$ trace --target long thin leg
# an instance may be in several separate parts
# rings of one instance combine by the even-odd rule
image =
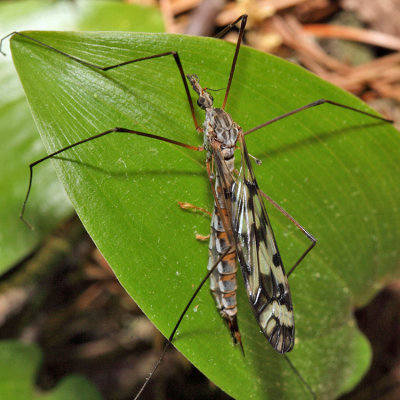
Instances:
[[[316,394],[308,383],[302,376],[292,362],[289,357],[285,354],[283,354],[284,359],[285,359],[289,366],[305,386],[310,393],[313,397],[313,399],[317,399]]]
[[[162,57],[172,55],[178,68],[184,87],[189,104],[193,121],[196,129],[199,133],[203,130],[199,125],[196,117],[193,104],[183,68],[178,52],[174,51],[170,51],[149,56],[134,59],[104,67],[93,63],[88,62],[79,58],[62,51],[39,40],[22,33],[15,31],[2,38],[0,41],[0,54],[6,55],[1,49],[4,40],[13,35],[18,35],[34,42],[57,53],[88,67],[103,71],[107,71],[138,62]]]
[[[244,133],[244,135],[247,135],[262,128],[280,120],[313,107],[319,106],[323,104],[328,104],[353,111],[373,118],[379,120],[389,123],[393,123],[393,121],[368,112],[363,111],[346,105],[329,100],[325,99],[321,99],[298,108],[276,117],[249,130]]]
[[[276,208],[296,226],[300,231],[304,233],[307,238],[311,241],[311,244],[300,257],[289,271],[287,274],[288,278],[291,274],[302,261],[305,257],[312,249],[317,243],[317,239],[311,234],[284,209],[269,196],[265,193],[260,190],[261,195],[267,200]]]
[[[208,272],[200,283],[183,310],[175,326],[164,347],[160,357],[150,373],[148,377],[136,395],[134,400],[138,399],[144,390],[150,380],[158,368],[168,348],[171,344],[177,330],[184,316],[192,303],[201,289],[207,281],[218,265],[228,253],[232,249],[229,247],[219,258]]]
[[[226,103],[228,98],[233,77],[239,52],[244,33],[248,15],[244,14],[241,16],[232,23],[226,27],[220,32],[216,36],[217,38],[221,37],[231,30],[240,20],[241,24],[238,39],[236,45],[234,56],[232,61],[231,68],[228,80],[227,88],[225,94],[224,100],[221,108],[225,110]]]
[[[329,104],[338,107],[350,110],[385,122],[392,123],[393,121],[384,118],[349,106],[329,100],[321,99],[281,115],[270,120],[251,129],[243,134],[246,135],[251,133],[280,120],[313,107],[315,107],[324,104]],[[264,198],[265,198],[275,207],[293,223],[300,229],[311,242],[311,244],[300,257],[297,261],[289,271],[287,276],[291,275],[297,267],[316,244],[317,240],[304,228],[288,213],[271,198],[266,194],[260,190],[260,192]]]
[[[202,151],[205,149],[201,146],[194,146],[190,145],[170,139],[160,136],[138,131],[128,129],[124,128],[118,127],[111,129],[82,140],[67,146],[52,153],[34,162],[29,165],[30,171],[29,182],[27,192],[23,204],[21,211],[20,218],[31,230],[33,227],[29,222],[24,219],[24,215],[26,206],[29,196],[31,189],[33,177],[33,168],[37,165],[48,159],[52,158],[72,148],[82,144],[102,137],[107,135],[111,133],[127,133],[150,138],[162,141],[183,147],[191,150],[198,151]]]

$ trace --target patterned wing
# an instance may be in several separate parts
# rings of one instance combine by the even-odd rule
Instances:
[[[283,353],[292,350],[294,343],[294,323],[292,302],[287,278],[260,192],[252,169],[244,140],[240,137],[242,156],[242,166],[238,177],[232,188],[232,214],[233,232],[235,237],[240,265],[244,279],[249,300],[262,331],[276,351]]]

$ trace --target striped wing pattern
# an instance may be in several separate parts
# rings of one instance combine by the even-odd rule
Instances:
[[[204,147],[207,151],[207,165],[210,181],[215,180],[214,194],[215,200],[215,207],[212,219],[209,249],[209,268],[217,267],[211,276],[211,289],[222,317],[227,321],[235,342],[241,343],[236,317],[236,281],[235,276],[236,262],[233,258],[234,254],[239,260],[249,300],[262,331],[277,352],[284,353],[292,350],[294,343],[294,329],[293,310],[288,282],[261,195],[254,176],[241,127],[233,121],[232,117],[221,108],[214,108],[212,96],[200,86],[197,75],[187,75],[193,88],[199,96],[197,103],[207,113],[204,125]],[[239,141],[242,157],[242,166],[239,175],[235,180],[234,152]],[[215,178],[211,174],[210,164],[215,166]],[[232,250],[222,258],[224,249]]]
[[[283,353],[292,350],[294,343],[294,326],[293,309],[288,282],[274,236],[256,180],[252,169],[244,140],[240,137],[242,156],[242,166],[238,177],[232,187],[232,217],[233,231],[237,247],[237,252],[249,300],[262,331],[276,351]]]

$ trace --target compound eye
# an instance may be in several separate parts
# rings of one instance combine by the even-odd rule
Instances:
[[[205,98],[203,97],[199,97],[197,101],[197,104],[201,107],[203,106],[205,102]]]

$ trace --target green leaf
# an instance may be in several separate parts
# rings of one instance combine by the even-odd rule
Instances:
[[[322,398],[332,399],[354,382],[368,366],[369,352],[366,342],[355,326],[351,310],[369,299],[398,266],[399,218],[399,134],[391,125],[350,111],[323,104],[246,136],[249,152],[263,160],[263,165],[254,167],[260,187],[272,197],[319,239],[317,246],[290,278],[296,321],[297,343],[289,357],[301,375]],[[170,335],[180,313],[205,273],[207,261],[207,244],[194,240],[195,233],[208,234],[210,220],[201,214],[181,211],[176,202],[184,201],[212,210],[213,201],[204,166],[205,155],[152,139],[116,133],[66,151],[53,163],[74,206],[88,231],[126,289],[165,335]],[[203,143],[195,130],[178,70],[171,56],[141,62],[107,72],[94,70],[15,35],[12,40],[13,57],[37,124],[48,152],[117,126],[139,130],[195,145]],[[239,320],[246,356],[231,344],[230,336],[207,289],[203,289],[183,320],[174,343],[180,351],[215,383],[236,399],[309,399],[310,393],[282,356],[275,353],[259,330],[241,283],[238,294]],[[298,67],[243,46],[226,109],[245,130],[322,97],[366,110],[366,106],[358,100]],[[104,66],[171,50],[179,52],[186,73],[197,73],[204,87],[217,89],[226,87],[234,46],[220,40],[160,34],[27,32],[32,36],[77,57]],[[283,216],[267,204],[282,256],[288,270],[309,244],[305,237]],[[34,224],[41,224],[41,217],[29,206],[26,217]],[[213,93],[216,105],[221,104],[224,94],[223,90]],[[40,182],[35,180],[34,191],[41,191]],[[200,109],[195,111],[200,122],[204,117]]]
[[[40,350],[36,345],[30,344],[26,344],[16,341],[6,340],[0,342],[0,398],[10,400],[19,400],[40,399],[45,400],[82,400],[86,399],[91,400],[100,400],[101,396],[95,387],[85,378],[81,376],[74,376],[70,375],[63,378],[55,389],[46,393],[39,393],[35,387],[34,381],[36,372],[40,365],[41,359],[41,354]]]
[[[0,134],[1,145],[0,154],[2,165],[0,176],[0,220],[1,224],[0,241],[0,273],[5,272],[40,243],[44,236],[72,211],[70,203],[58,181],[51,165],[44,166],[38,171],[37,180],[41,182],[41,190],[31,197],[31,204],[39,219],[34,234],[18,219],[27,187],[29,170],[28,166],[31,161],[38,158],[43,152],[43,147],[34,124],[22,89],[12,64],[11,57],[0,56],[0,124],[3,128]],[[152,8],[145,8],[112,1],[88,1],[58,2],[41,0],[34,1],[0,2],[0,37],[20,29],[69,29],[163,31],[162,20],[159,12]],[[3,51],[9,54],[7,39],[3,44]]]

